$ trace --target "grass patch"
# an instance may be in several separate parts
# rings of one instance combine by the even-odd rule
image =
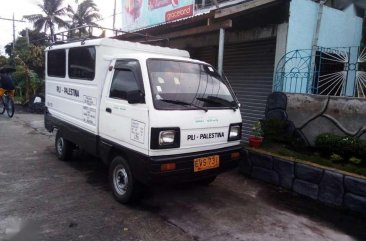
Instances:
[[[350,162],[334,162],[329,159],[324,157],[319,153],[315,150],[310,150],[306,152],[298,152],[290,149],[283,144],[273,143],[265,143],[258,149],[292,159],[302,161],[309,162],[328,167],[348,172],[360,175],[366,177],[366,169],[365,160],[361,165],[354,164]]]

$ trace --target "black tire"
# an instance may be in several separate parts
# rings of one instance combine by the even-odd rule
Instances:
[[[14,102],[12,98],[10,97],[8,97],[7,106],[7,113],[10,118],[12,118],[14,114],[15,111],[14,106]]]
[[[112,160],[109,167],[109,183],[113,193],[114,198],[119,202],[125,204],[130,203],[134,201],[138,198],[140,189],[141,189],[140,185],[133,176],[131,170],[127,161],[123,157],[116,155]]]
[[[196,183],[203,186],[208,186],[215,180],[217,176],[210,176],[212,177],[208,177],[197,181]]]
[[[4,100],[3,102],[3,97],[0,97],[0,114],[3,114],[4,113],[6,108],[5,107]]]
[[[55,140],[55,147],[57,158],[62,161],[66,161],[70,160],[71,157],[73,152],[74,146],[71,142],[66,140],[62,135],[61,131],[57,131],[56,137]]]

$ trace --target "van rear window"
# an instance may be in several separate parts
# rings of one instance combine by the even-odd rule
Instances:
[[[64,78],[66,75],[66,52],[63,48],[58,50],[52,50],[47,52],[47,74],[48,76],[59,77]]]
[[[96,52],[95,47],[78,47],[74,48],[70,48],[69,51],[69,58],[68,69],[69,77],[75,79],[94,80],[95,74],[95,70]]]

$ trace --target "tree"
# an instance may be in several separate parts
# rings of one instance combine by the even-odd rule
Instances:
[[[43,88],[44,82],[39,77],[43,79],[45,66],[44,65],[44,46],[36,46],[32,44],[27,44],[25,38],[21,37],[17,39],[14,57],[14,64],[16,64],[16,72],[13,74],[18,95],[24,98],[24,100],[28,100],[30,96],[36,94],[36,92]]]
[[[7,62],[12,65],[16,65],[16,71],[13,75],[15,82],[16,87],[17,95],[23,97],[24,101],[30,98],[29,97],[42,89],[44,85],[44,81],[41,80],[44,78],[45,61],[44,58],[44,50],[45,46],[41,45],[28,44],[25,37],[19,37],[16,39],[14,53],[12,56],[13,51],[12,47],[12,43],[6,45],[6,52],[13,57],[8,60]]]
[[[64,28],[68,27],[68,24],[60,17],[63,17],[66,13],[66,9],[67,8],[63,7],[62,8],[63,0],[43,0],[43,4],[37,4],[38,7],[42,10],[43,14],[35,14],[23,16],[26,19],[33,23],[34,27],[35,30],[39,32],[40,32],[43,28],[45,33],[49,28],[51,36],[52,40],[54,37],[55,25],[57,25],[59,29],[60,28]]]
[[[97,20],[101,18],[101,16],[98,12],[99,10],[93,0],[85,0],[83,1],[79,4],[77,0],[76,1],[75,1],[77,5],[76,9],[74,9],[69,5],[68,4],[67,10],[68,14],[67,14],[70,18],[71,19],[71,23],[69,25],[70,30],[71,28],[70,35],[72,36],[74,35],[76,31],[71,30],[82,26],[93,26],[98,27],[98,25],[94,22]],[[88,34],[86,28],[82,28],[78,30],[79,34],[80,35],[84,35]]]
[[[39,32],[35,30],[28,30],[28,33],[30,44],[37,46],[43,47],[47,45],[47,37],[45,33],[43,32]],[[20,37],[17,38],[15,44],[16,50],[20,51],[21,50],[28,47],[28,44],[26,38],[26,29],[24,29],[19,32]],[[5,45],[5,52],[8,56],[12,56],[13,47],[13,43],[12,42]]]
[[[13,55],[12,54],[13,48],[13,43],[8,43],[10,44],[5,45],[4,49],[5,47],[5,53],[9,56]]]
[[[12,74],[16,88],[17,96],[21,96],[23,99],[23,101],[28,100],[31,96],[35,95],[44,88],[44,81],[40,79],[36,73],[20,63],[22,62],[18,59],[16,60],[19,61],[19,65],[16,66],[16,71]]]
[[[14,55],[12,55],[13,52],[12,43],[7,44],[5,47],[5,52],[10,56],[15,57],[19,57],[28,67],[36,72],[38,76],[43,77],[44,75],[44,51],[45,45],[42,45],[28,44],[26,38],[24,37],[18,37],[16,40],[15,44]],[[13,65],[16,63],[14,61],[11,57],[9,63]]]
[[[28,30],[28,34],[30,43],[37,46],[43,46],[47,45],[47,36],[45,32],[41,32],[34,30]],[[27,30],[25,29],[24,29],[19,32],[20,36],[26,38],[26,34]]]
[[[0,55],[0,66],[2,66],[8,64],[8,59],[4,56]]]

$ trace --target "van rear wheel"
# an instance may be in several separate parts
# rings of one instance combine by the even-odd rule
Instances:
[[[56,137],[55,140],[55,147],[57,158],[62,161],[66,161],[70,159],[71,158],[74,147],[73,144],[65,139],[64,138],[61,132],[62,131],[57,131]]]
[[[115,156],[112,160],[109,169],[109,181],[113,194],[114,198],[119,202],[124,204],[129,203],[135,200],[137,196],[139,187],[139,183],[135,179],[132,174],[131,170],[127,161],[123,157],[119,156]]]

